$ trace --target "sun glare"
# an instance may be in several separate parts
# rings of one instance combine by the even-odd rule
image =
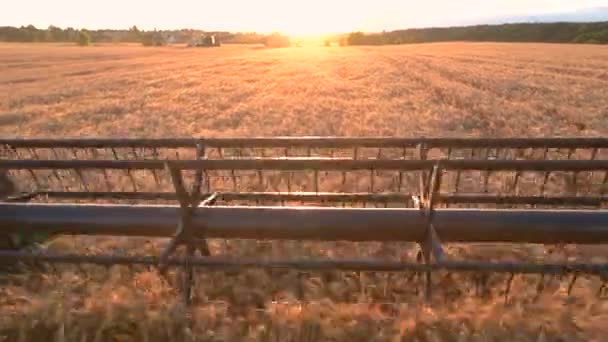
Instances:
[[[323,2],[316,0],[312,0],[295,4],[291,3],[288,7],[282,6],[278,6],[270,11],[267,16],[271,21],[273,26],[272,30],[281,32],[291,36],[307,37],[316,36],[329,33],[348,32],[354,29],[352,16],[344,15],[345,8],[343,3],[339,1],[333,2]]]

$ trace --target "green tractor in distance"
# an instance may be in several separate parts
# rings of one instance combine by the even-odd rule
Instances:
[[[190,41],[188,45],[190,47],[220,47],[221,45],[219,38],[215,35],[204,35],[204,34],[199,37]]]

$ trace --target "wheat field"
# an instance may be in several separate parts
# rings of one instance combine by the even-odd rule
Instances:
[[[533,44],[449,43],[377,47],[308,47],[277,49],[231,45],[215,49],[192,49],[181,47],[146,48],[135,45],[102,45],[84,48],[57,44],[0,44],[0,135],[30,137],[79,137],[89,136],[144,137],[193,136],[234,137],[291,135],[384,136],[475,136],[486,137],[605,136],[608,132],[608,48],[600,46]],[[505,304],[499,279],[492,279],[496,288],[477,295],[469,278],[440,278],[441,293],[429,304],[422,299],[419,283],[397,274],[360,274],[337,272],[301,275],[292,271],[198,272],[195,305],[188,309],[179,302],[174,278],[164,279],[154,269],[59,266],[55,268],[0,275],[0,340],[12,341],[162,341],[166,340],[259,341],[504,341],[601,341],[605,339],[608,301],[597,298],[598,283],[584,278],[577,283],[570,298],[565,295],[568,282],[549,281],[540,296],[536,294],[537,278],[518,278],[513,285],[513,297]],[[290,256],[330,256],[346,251],[356,256],[372,254],[376,247],[364,244],[338,245],[331,243],[278,245],[232,241],[230,251],[243,257],[274,254]],[[45,249],[66,251],[158,254],[165,241],[110,238],[86,239],[63,237],[47,242]],[[392,244],[389,249],[406,258],[415,258],[415,245]],[[527,258],[553,258],[548,248],[538,247],[512,253],[526,253]],[[212,250],[227,249],[223,241],[211,241]],[[455,246],[446,251],[453,256],[467,253]],[[305,302],[297,300],[303,287]]]

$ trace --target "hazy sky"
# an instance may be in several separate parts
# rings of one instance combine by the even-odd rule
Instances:
[[[62,27],[89,28],[125,28],[132,25],[147,29],[195,28],[209,30],[248,31],[268,32],[277,30],[291,34],[301,34],[358,30],[369,31],[389,30],[400,28],[467,23],[475,19],[514,14],[528,14],[552,12],[581,8],[608,5],[608,0],[391,0],[303,0],[299,1],[281,0],[217,0],[213,1],[193,0],[106,0],[94,1],[72,0],[0,0],[0,26],[16,26],[32,24],[38,27],[47,27],[51,24]]]

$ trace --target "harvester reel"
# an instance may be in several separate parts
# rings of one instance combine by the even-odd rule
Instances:
[[[453,243],[553,244],[575,244],[584,245],[607,244],[608,138],[545,139],[365,138],[334,138],[310,137],[298,138],[165,139],[0,139],[5,148],[0,161],[0,194],[5,203],[0,203],[0,259],[5,262],[30,261],[57,263],[90,263],[99,265],[134,264],[157,266],[162,272],[173,266],[184,268],[184,299],[190,302],[195,268],[239,270],[247,268],[292,269],[299,271],[405,272],[425,281],[424,297],[431,299],[439,272],[446,283],[457,274],[469,274],[478,296],[487,295],[500,273],[505,280],[501,292],[507,301],[518,275],[538,275],[537,292],[543,292],[549,278],[558,277],[566,282],[570,293],[579,277],[606,277],[608,265],[584,260],[544,263],[452,259],[445,247]],[[207,239],[294,240],[417,243],[421,250],[416,260],[407,261],[368,259],[289,260],[245,259],[216,255],[207,244]],[[161,255],[140,257],[117,255],[74,255],[35,253],[15,249],[37,233],[38,239],[57,234],[164,237],[172,240]],[[185,257],[174,256],[180,245],[186,247]],[[602,284],[597,293],[607,292]]]

